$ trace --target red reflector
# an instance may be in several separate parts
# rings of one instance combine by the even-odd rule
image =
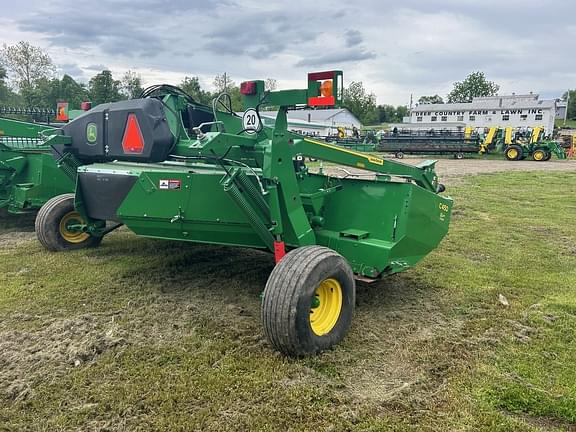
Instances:
[[[129,113],[126,125],[123,138],[122,145],[125,154],[142,154],[144,147],[144,141],[138,121],[136,115],[133,113]]]
[[[331,106],[335,105],[335,98],[334,96],[322,97],[324,96],[319,96],[317,97],[309,97],[308,100],[308,105],[311,106]]]
[[[240,88],[240,93],[243,95],[252,95],[256,94],[256,82],[252,81],[247,81],[249,82],[242,82]]]
[[[282,241],[274,241],[274,249],[275,263],[278,263],[285,255],[286,254],[285,249],[285,243]]]
[[[318,72],[310,73],[308,75],[308,81],[318,81],[322,80],[333,79],[334,77],[334,71],[326,71],[322,72]]]

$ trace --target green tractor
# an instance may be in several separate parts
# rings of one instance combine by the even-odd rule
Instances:
[[[558,159],[566,159],[567,157],[565,150],[558,142],[551,140],[543,139],[543,129],[539,127],[535,127],[527,136],[522,136],[518,135],[515,137],[512,136],[512,128],[506,128],[503,133],[503,151],[507,160],[514,161],[522,160],[528,157],[535,161],[549,161],[554,154]]]
[[[49,137],[45,144],[54,147],[60,168],[76,182],[75,191],[52,198],[40,209],[35,223],[38,240],[50,252],[98,246],[105,235],[123,224],[136,235],[159,239],[227,245],[270,251],[276,263],[262,295],[262,321],[265,334],[273,347],[289,356],[303,356],[329,349],[343,339],[349,329],[355,304],[355,280],[372,281],[409,269],[436,248],[448,231],[453,200],[444,196],[431,160],[412,166],[385,160],[287,131],[287,110],[308,106],[339,106],[342,98],[342,71],[309,73],[307,89],[265,92],[263,80],[244,82],[241,87],[245,108],[242,116],[235,113],[226,94],[215,99],[212,107],[203,106],[178,88],[162,84],[145,90],[141,99],[100,105],[63,127],[60,132]],[[338,177],[309,171],[304,162],[308,157],[368,171],[372,177]],[[260,106],[280,106],[273,128],[264,126],[259,115]]]

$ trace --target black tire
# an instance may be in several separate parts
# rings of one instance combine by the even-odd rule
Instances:
[[[523,150],[521,146],[517,145],[511,145],[507,147],[506,148],[504,152],[506,159],[512,161],[517,161],[522,159],[524,155],[523,154]]]
[[[395,157],[399,159],[403,159],[404,157],[404,153],[400,151],[395,153]]]
[[[552,155],[553,154],[549,151],[547,151],[546,154],[544,161],[549,161],[551,159]]]
[[[355,283],[352,270],[346,260],[340,255],[329,248],[318,246],[306,246],[291,251],[276,265],[267,282],[262,301],[262,320],[265,335],[274,348],[289,356],[301,356],[314,354],[329,349],[341,341],[349,331],[355,304]],[[322,335],[313,329],[313,310],[320,307],[319,303],[314,307],[313,302],[317,296],[317,289],[325,289],[325,284],[335,280],[339,283],[341,298],[341,307],[334,316],[335,321]]]
[[[459,160],[464,159],[464,153],[460,152],[459,152],[455,154],[454,157]]]
[[[64,194],[55,197],[46,202],[41,208],[36,216],[35,225],[35,229],[37,237],[41,244],[49,251],[59,251],[80,249],[97,246],[102,242],[102,237],[95,237],[88,234],[80,235],[80,233],[74,238],[75,232],[69,231],[69,238],[65,238],[66,232],[62,230],[62,223],[65,217],[69,218],[73,218],[81,222],[82,220],[81,216],[76,213],[74,206],[74,194]]]

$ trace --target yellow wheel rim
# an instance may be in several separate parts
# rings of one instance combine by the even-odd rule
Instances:
[[[516,158],[518,155],[518,151],[515,149],[509,149],[508,152],[508,157],[512,159]]]
[[[336,324],[340,315],[342,307],[342,289],[340,283],[336,280],[332,278],[328,278],[321,282],[315,292],[310,311],[310,322],[312,330],[316,335],[321,336],[330,332]]]
[[[60,235],[61,235],[63,239],[70,243],[80,243],[88,239],[90,236],[88,233],[72,230],[69,227],[72,225],[83,224],[84,220],[78,212],[73,211],[66,214],[61,220],[59,226]]]
[[[544,153],[541,151],[535,151],[533,155],[534,160],[539,161],[543,160],[544,158]]]

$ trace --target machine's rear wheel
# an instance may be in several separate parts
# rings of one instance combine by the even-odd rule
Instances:
[[[71,229],[71,225],[80,225],[85,223],[82,217],[74,208],[74,194],[64,194],[55,197],[46,202],[41,208],[37,215],[35,223],[35,229],[37,237],[41,244],[47,249],[51,251],[60,251],[93,247],[100,244],[102,237],[94,237],[87,233]]]
[[[318,246],[305,246],[292,251],[285,256],[272,271],[265,288],[262,305],[262,318],[265,335],[273,346],[284,354],[295,356],[310,355],[331,348],[344,338],[350,326],[355,302],[355,284],[351,268],[343,257],[329,248]]]
[[[522,159],[523,155],[523,151],[521,146],[517,145],[509,145],[505,150],[505,155],[506,159],[512,161],[516,161]]]
[[[404,153],[400,151],[399,151],[395,153],[395,157],[399,159],[403,159],[404,157]]]
[[[546,151],[541,149],[538,149],[534,151],[532,155],[532,159],[535,161],[543,161],[547,160],[546,157],[547,153]]]

